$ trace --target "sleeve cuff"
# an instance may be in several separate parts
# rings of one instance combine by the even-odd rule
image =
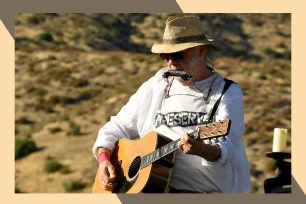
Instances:
[[[98,148],[101,147],[109,149],[112,153],[115,148],[115,146],[112,142],[104,141],[100,143],[97,143],[93,146],[92,151],[93,154],[96,159],[98,160]]]
[[[228,150],[224,142],[218,142],[217,144],[219,145],[221,150],[221,154],[220,158],[219,158],[215,161],[211,162],[204,159],[202,159],[202,165],[205,166],[213,166],[211,167],[216,166],[214,167],[222,166],[226,161],[228,157]]]

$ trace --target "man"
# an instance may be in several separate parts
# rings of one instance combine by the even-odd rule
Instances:
[[[109,159],[115,147],[115,142],[121,138],[133,139],[137,136],[144,137],[149,131],[156,131],[174,140],[180,138],[170,181],[170,193],[183,192],[208,193],[250,193],[250,178],[248,161],[241,138],[245,131],[243,112],[242,92],[238,84],[232,83],[222,97],[225,84],[225,79],[212,69],[208,64],[213,64],[207,54],[212,44],[212,40],[208,40],[205,35],[199,18],[194,16],[177,17],[172,16],[167,19],[163,39],[152,46],[152,52],[160,55],[167,65],[167,67],[158,71],[156,75],[143,84],[116,116],[112,118],[105,126],[101,128],[93,148],[93,153],[99,161],[99,178],[104,189],[112,190],[116,185],[116,177],[115,168]],[[210,115],[211,111],[218,100],[222,96],[220,102],[212,118],[213,122],[227,118],[231,119],[231,125],[227,140],[211,144],[203,141],[190,138],[187,133],[195,130],[196,126],[206,124]],[[168,70],[177,72],[169,74]]]

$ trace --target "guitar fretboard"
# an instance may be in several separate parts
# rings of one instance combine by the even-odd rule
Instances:
[[[205,140],[215,138],[219,138],[217,137],[223,136],[223,140],[224,139],[226,138],[224,136],[228,134],[229,130],[229,127],[230,121],[227,117],[227,119],[217,122],[208,124],[201,126],[199,126],[199,128],[193,132],[189,133],[189,136],[194,139],[198,139]],[[169,154],[177,150],[180,139],[171,142],[148,154],[142,157],[140,167],[141,169],[147,166]]]
[[[140,169],[141,167],[141,169],[147,166],[161,158],[177,150],[178,148],[178,142],[181,140],[179,139],[178,139],[174,141],[169,143],[154,151],[146,155],[142,158]]]

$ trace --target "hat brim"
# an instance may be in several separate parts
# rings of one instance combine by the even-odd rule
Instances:
[[[157,42],[153,45],[151,49],[152,53],[172,53],[177,52],[190,48],[203,45],[211,45],[213,41],[214,40],[210,39],[209,40],[193,42],[184,43],[176,44],[164,44],[161,42]]]

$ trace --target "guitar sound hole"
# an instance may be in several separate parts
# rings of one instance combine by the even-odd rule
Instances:
[[[138,172],[141,164],[141,156],[140,158],[139,156],[135,158],[131,164],[128,172],[128,176],[129,178],[133,178]]]

